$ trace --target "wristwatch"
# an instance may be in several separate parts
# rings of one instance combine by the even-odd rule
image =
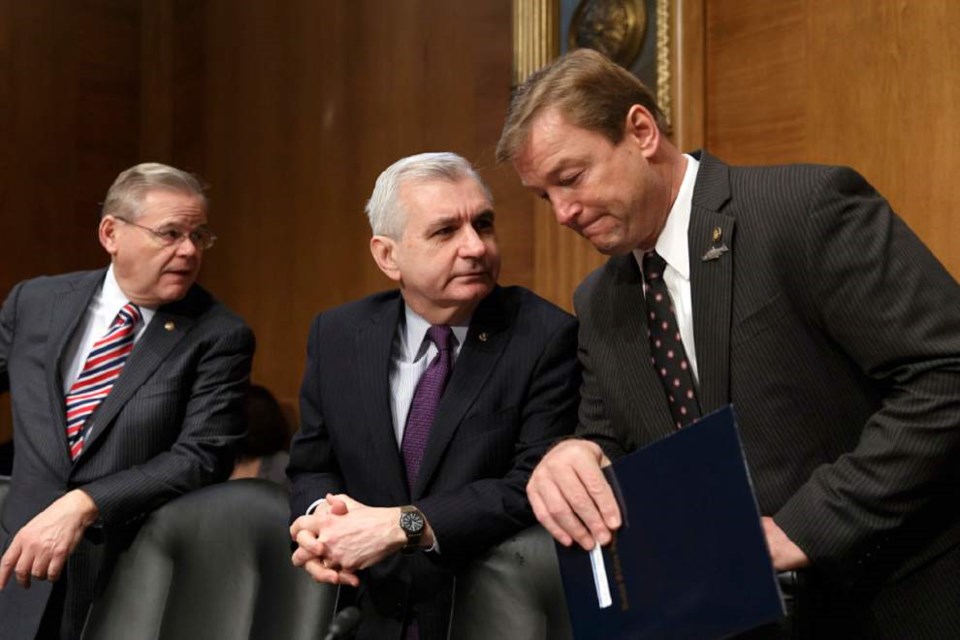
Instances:
[[[410,505],[405,506],[401,506],[401,512],[399,521],[399,525],[407,537],[407,543],[403,548],[403,553],[411,553],[419,549],[419,543],[425,527],[425,519],[421,511],[417,507]]]

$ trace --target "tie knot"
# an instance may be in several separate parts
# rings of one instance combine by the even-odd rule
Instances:
[[[427,332],[427,336],[437,347],[442,352],[452,350],[452,345],[453,333],[450,327],[445,325],[432,325]]]
[[[643,267],[644,277],[648,280],[657,279],[661,277],[666,266],[665,260],[655,251],[651,251],[643,255]]]
[[[128,303],[119,311],[114,323],[116,325],[124,325],[135,326],[141,320],[141,313],[139,307],[132,303]]]

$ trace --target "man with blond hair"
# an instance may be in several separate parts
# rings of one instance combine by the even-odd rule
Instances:
[[[172,167],[148,162],[122,172],[107,193],[98,230],[100,242],[111,258],[105,269],[32,279],[14,286],[0,311],[0,391],[11,393],[16,451],[10,487],[0,519],[0,640],[77,639],[97,584],[108,576],[102,570],[145,515],[174,497],[227,477],[232,463],[232,448],[243,435],[241,409],[255,343],[248,327],[195,282],[205,253],[216,239],[207,225],[207,200],[196,177]]]
[[[534,75],[517,91],[498,147],[499,159],[512,162],[525,186],[551,203],[558,222],[581,234],[610,259],[576,289],[575,304],[580,321],[579,352],[583,371],[578,436],[553,448],[533,472],[527,491],[539,521],[563,544],[607,544],[622,518],[600,468],[615,458],[666,435],[727,404],[734,403],[773,564],[777,570],[804,570],[814,589],[805,593],[823,603],[801,637],[960,638],[960,423],[960,287],[868,182],[850,168],[806,165],[743,168],[728,166],[704,151],[684,155],[668,140],[661,111],[642,82],[594,51],[572,51]],[[703,545],[716,544],[704,530]]]

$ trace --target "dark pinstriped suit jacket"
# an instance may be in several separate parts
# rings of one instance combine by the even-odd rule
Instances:
[[[829,594],[833,604],[842,601],[850,614],[832,622],[858,633],[882,637],[960,637],[960,336],[960,287],[864,179],[850,169],[824,166],[730,167],[703,152],[694,193],[689,234],[694,332],[703,412],[734,402],[761,511],[771,516],[813,561],[814,573],[839,589]],[[640,273],[632,255],[615,257],[585,280],[575,293],[584,381],[579,430],[615,457],[671,432],[672,424],[662,388],[650,365]],[[716,227],[729,250],[714,261],[700,259],[712,246]]]
[[[418,505],[434,529],[441,554],[396,555],[363,573],[360,600],[364,615],[361,638],[400,638],[402,618],[409,607],[416,611],[423,639],[446,638],[453,571],[458,563],[535,522],[525,495],[525,484],[533,467],[553,439],[574,431],[580,378],[576,358],[576,322],[573,317],[521,287],[497,288],[478,306],[441,402],[415,487],[409,492],[391,418],[388,374],[393,340],[405,307],[397,291],[378,294],[321,314],[313,323],[301,396],[301,429],[293,441],[289,471],[293,484],[292,511],[295,517],[328,492],[344,492],[370,506]]]
[[[104,556],[110,556],[113,541],[124,537],[142,517],[171,498],[228,476],[232,447],[242,435],[241,400],[246,389],[254,347],[253,335],[243,322],[196,285],[183,300],[160,308],[136,345],[115,387],[90,419],[90,434],[84,451],[74,464],[70,461],[65,434],[63,379],[64,353],[94,293],[103,281],[105,270],[33,279],[17,285],[7,298],[0,316],[0,390],[11,392],[16,450],[11,484],[0,522],[0,549],[5,550],[11,537],[28,521],[71,488],[83,488],[99,507],[99,522],[87,532],[103,540],[103,545],[84,540],[70,559],[65,576],[69,585],[67,615],[85,610]],[[50,582],[37,582],[27,591],[12,581],[0,593],[0,638],[32,638],[50,594]]]

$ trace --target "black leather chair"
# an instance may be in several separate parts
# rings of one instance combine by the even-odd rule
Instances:
[[[496,638],[508,638],[512,640],[567,640],[573,637],[565,602],[554,543],[550,535],[541,526],[534,526],[507,540],[478,558],[464,571],[457,575],[450,633],[451,640],[490,640]]]
[[[337,593],[335,586],[317,584],[302,570],[291,566],[287,493],[276,484],[250,478],[213,485],[171,501],[149,516],[129,548],[121,555],[104,593],[95,600],[82,635],[83,640],[180,640],[196,638],[207,640],[310,640],[323,638],[334,612]]]

